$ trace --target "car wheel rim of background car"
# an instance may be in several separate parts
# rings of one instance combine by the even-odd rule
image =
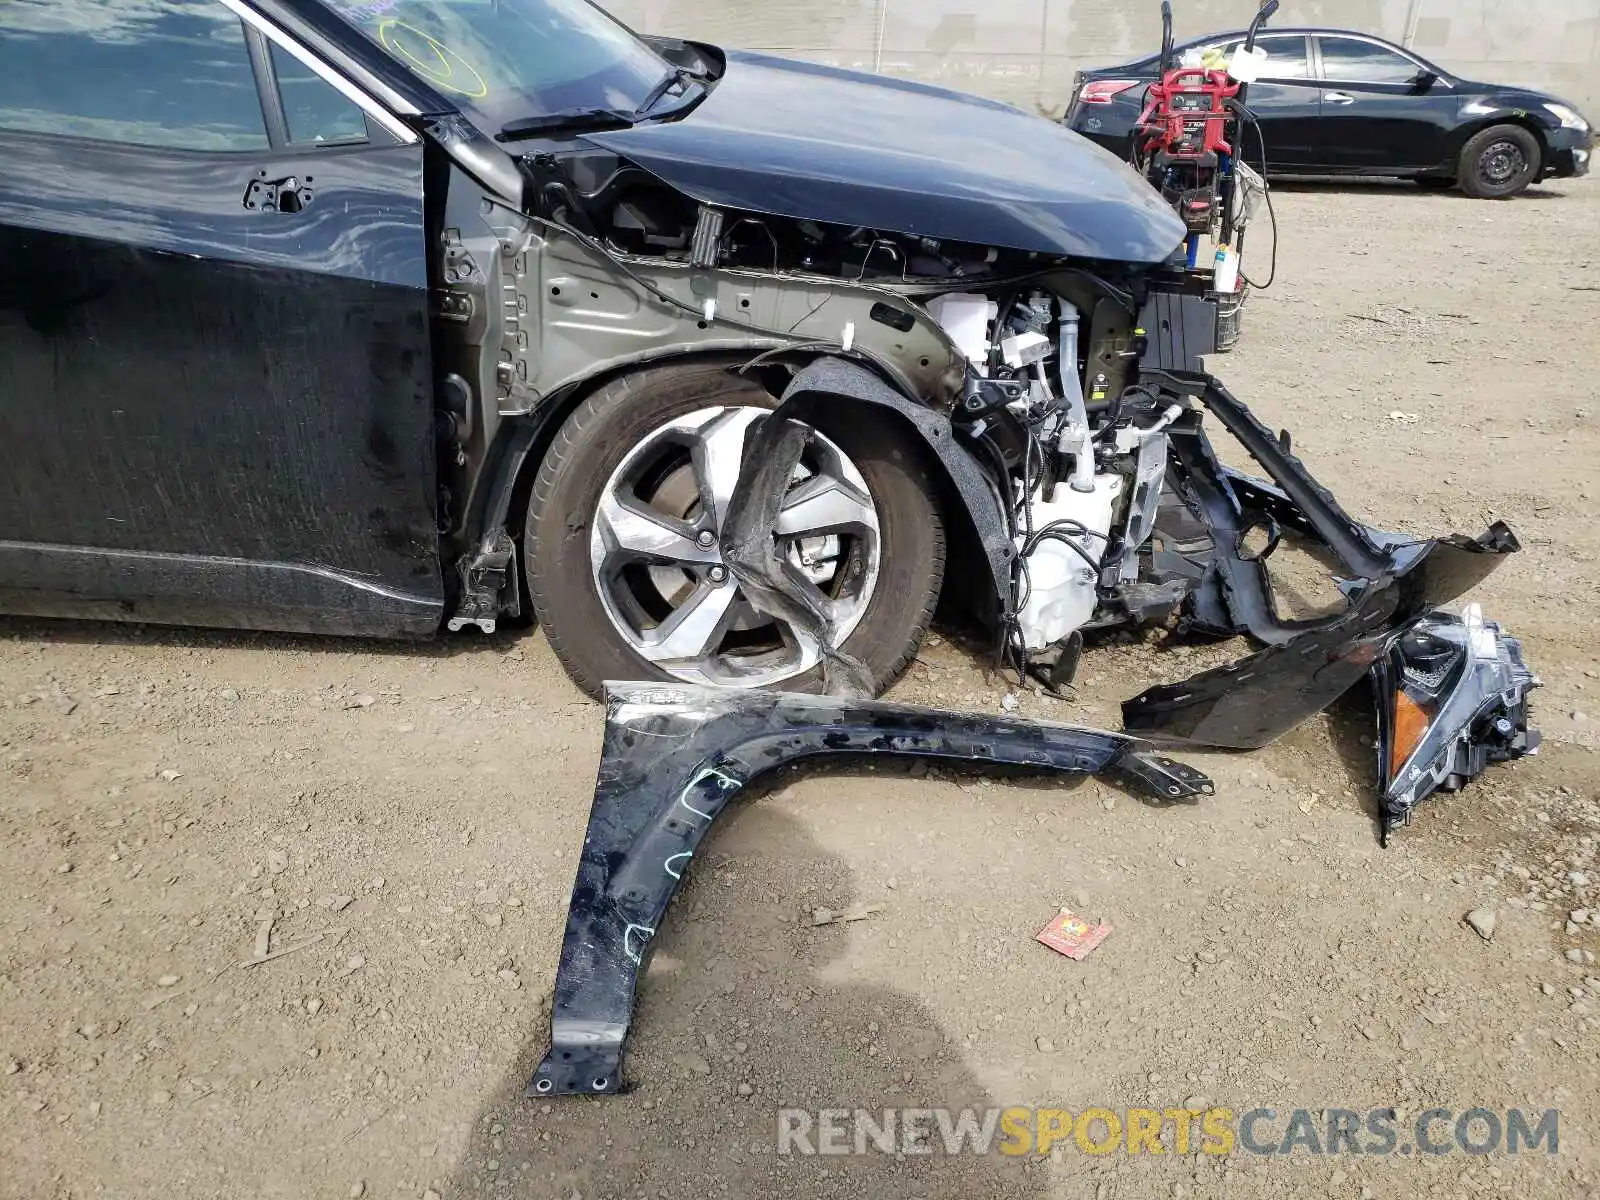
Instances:
[[[1494,142],[1479,159],[1479,172],[1485,182],[1498,186],[1509,182],[1525,169],[1528,161],[1521,148],[1511,141]]]
[[[688,683],[764,688],[800,675],[818,665],[821,649],[815,639],[753,609],[721,558],[720,533],[741,466],[746,429],[768,410],[743,406],[702,408],[662,424],[632,448],[606,482],[590,527],[591,577],[608,620],[633,651],[659,669]],[[831,440],[815,433],[797,467],[778,522],[779,554],[825,599],[842,643],[862,620],[878,582],[881,538],[877,508],[858,468]]]

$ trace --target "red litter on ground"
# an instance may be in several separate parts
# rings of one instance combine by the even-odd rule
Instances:
[[[1070,959],[1081,961],[1100,945],[1113,930],[1109,924],[1092,923],[1064,908],[1036,935],[1036,940]]]

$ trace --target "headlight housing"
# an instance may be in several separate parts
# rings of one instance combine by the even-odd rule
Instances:
[[[1557,103],[1546,103],[1542,106],[1558,119],[1562,127],[1586,132],[1590,127],[1588,121],[1574,109],[1566,105]]]

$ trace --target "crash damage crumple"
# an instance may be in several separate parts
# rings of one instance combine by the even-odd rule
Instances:
[[[1213,791],[1210,780],[1190,767],[1149,753],[1144,743],[1124,735],[1038,722],[943,712],[871,701],[840,702],[813,696],[614,681],[606,685],[607,719],[595,793],[570,906],[553,996],[550,1049],[527,1088],[529,1096],[611,1093],[623,1087],[622,1058],[642,962],[694,852],[720,812],[753,779],[787,764],[824,755],[859,754],[921,757],[1034,767],[1059,773],[1104,775],[1158,804],[1189,802]]]
[[[706,98],[680,119],[585,135],[585,140],[623,156],[704,204],[847,226],[861,227],[1052,255],[1151,264],[1167,261],[1184,238],[1184,225],[1156,191],[1123,161],[1058,124],[997,102],[919,83],[741,51],[728,51],[726,73]]]
[[[1124,726],[1128,731],[1160,741],[1229,749],[1259,749],[1329,707],[1366,676],[1402,635],[1439,605],[1451,601],[1490,573],[1517,544],[1502,524],[1476,540],[1459,537],[1403,544],[1391,550],[1390,568],[1378,578],[1362,582],[1347,611],[1243,659],[1175,683],[1155,687],[1123,703]]]

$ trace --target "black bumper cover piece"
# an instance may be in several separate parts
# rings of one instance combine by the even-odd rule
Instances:
[[[1382,660],[1397,639],[1437,606],[1451,601],[1490,573],[1518,545],[1508,529],[1498,525],[1476,541],[1460,537],[1401,545],[1392,552],[1389,572],[1362,584],[1346,612],[1234,663],[1202,673],[1178,683],[1156,686],[1123,703],[1124,728],[1159,741],[1232,749],[1261,749],[1334,703]]]
[[[1141,693],[1123,704],[1124,728],[1159,742],[1236,749],[1259,749],[1326,708],[1366,676],[1378,697],[1382,840],[1430,793],[1458,788],[1495,762],[1511,760],[1537,749],[1538,734],[1529,730],[1526,697],[1537,681],[1522,663],[1520,645],[1470,608],[1462,618],[1436,610],[1472,588],[1521,547],[1509,527],[1496,521],[1482,536],[1411,540],[1366,526],[1349,516],[1291,452],[1286,435],[1274,436],[1211,376],[1151,371],[1147,379],[1178,394],[1196,394],[1270,476],[1271,482],[1249,478],[1220,464],[1195,418],[1178,422],[1171,434],[1179,494],[1211,534],[1216,549],[1210,569],[1190,599],[1190,620],[1211,632],[1247,633],[1266,648],[1238,662]],[[1244,557],[1241,549],[1248,530],[1263,523],[1273,535],[1286,528],[1322,544],[1344,567],[1349,608],[1335,617],[1285,621],[1277,615],[1264,555]],[[1398,762],[1393,751],[1397,694],[1420,695],[1407,712],[1415,734],[1416,712],[1428,714],[1420,741]],[[1437,691],[1446,677],[1454,690]]]
[[[696,848],[728,801],[756,777],[793,762],[824,755],[859,754],[929,757],[1105,776],[1161,805],[1192,801],[1213,791],[1210,779],[1190,767],[1150,753],[1147,745],[1126,735],[1016,719],[998,719],[866,701],[841,702],[813,696],[635,683],[607,683],[607,722],[595,794],[569,912],[553,999],[550,1049],[527,1088],[528,1096],[611,1093],[622,1088],[621,1062],[644,957]]]

